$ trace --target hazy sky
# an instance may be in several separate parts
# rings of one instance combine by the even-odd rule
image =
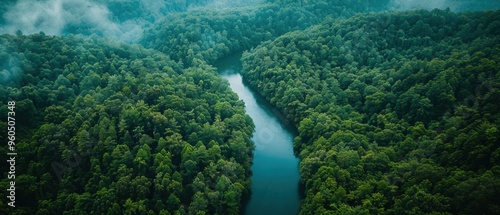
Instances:
[[[490,9],[500,9],[500,0],[392,0],[392,9],[400,10],[419,9],[424,9],[431,10],[436,8],[440,9],[444,9],[449,8],[453,11],[473,10]]]
[[[73,26],[80,26],[94,30],[101,33],[105,36],[112,39],[132,42],[139,38],[142,32],[142,28],[150,23],[144,19],[132,19],[122,22],[114,22],[110,11],[106,4],[101,4],[97,1],[87,0],[19,0],[16,4],[9,8],[7,12],[3,15],[6,25],[0,27],[0,34],[3,33],[15,34],[16,30],[21,30],[25,34],[39,33],[41,31],[50,35],[60,35],[65,33],[66,28]],[[145,13],[158,19],[165,15],[165,11],[176,11],[166,8],[165,0],[132,0],[138,1]],[[257,4],[263,0],[214,0],[204,7],[219,8]],[[110,0],[106,2],[115,3],[122,1],[133,1],[131,0]]]
[[[118,39],[127,40],[134,36],[140,35],[141,28],[139,24],[134,22],[116,23],[110,20],[111,14],[106,6],[87,0],[47,0],[43,1],[31,0],[19,0],[15,5],[8,10],[4,15],[7,25],[0,27],[0,33],[7,33],[14,34],[17,30],[21,30],[25,34],[37,33],[41,31],[47,34],[54,35],[59,35],[63,33],[66,27],[71,26],[83,26],[92,27],[106,36],[113,39]]]
[[[133,19],[122,22],[114,22],[110,11],[106,5],[90,0],[20,0],[3,15],[6,25],[0,27],[0,33],[5,33],[14,34],[17,30],[21,30],[25,34],[32,34],[42,31],[47,34],[52,35],[62,35],[68,27],[74,26],[89,28],[111,39],[129,42],[133,42],[141,36],[143,27],[150,24],[143,19]],[[462,10],[470,8],[476,10],[481,7],[491,9],[496,9],[500,8],[500,0],[392,0],[391,9],[401,10],[414,9],[426,9],[431,10],[435,8],[444,9],[448,7],[453,10]],[[148,13],[157,18],[159,18],[164,15],[163,13],[170,10],[165,5],[165,0],[138,0]],[[205,6],[212,8],[221,8],[234,6],[253,5],[261,2],[264,0],[215,0]],[[127,1],[129,0],[109,0],[109,2]]]

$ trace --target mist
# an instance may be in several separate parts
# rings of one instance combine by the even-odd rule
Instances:
[[[448,8],[453,11],[464,11],[487,10],[493,10],[500,9],[500,0],[392,0],[391,4],[390,9],[397,10],[401,10],[424,9],[428,10],[437,9],[446,9]]]
[[[30,34],[42,32],[49,35],[63,35],[69,33],[95,34],[116,40],[128,42],[132,42],[138,39],[142,32],[142,27],[148,23],[142,20],[129,20],[122,22],[112,21],[112,14],[107,6],[90,0],[46,0],[42,1],[32,0],[20,0],[12,6],[8,8],[3,17],[6,25],[0,27],[0,33],[14,34],[19,30],[24,34]],[[157,9],[158,7],[152,8],[150,9]]]
[[[19,0],[9,6],[1,5],[1,10],[6,12],[2,14],[3,24],[0,28],[0,34],[14,34],[19,30],[24,34],[30,34],[42,32],[49,35],[81,34],[86,35],[96,35],[119,41],[134,43],[140,38],[144,29],[150,27],[155,21],[164,17],[169,13],[203,9],[217,9],[250,6],[261,4],[265,0],[210,0],[197,4],[188,4],[184,1],[146,0],[58,0]],[[392,0],[389,8],[393,10],[425,9],[430,10],[437,8],[442,9],[449,8],[454,11],[496,9],[500,9],[500,0],[399,0]]]
[[[14,34],[19,30],[24,34],[32,34],[42,32],[49,35],[81,34],[89,36],[93,34],[115,40],[133,43],[137,41],[142,34],[144,28],[148,27],[156,21],[169,13],[185,11],[190,9],[213,8],[223,8],[255,5],[263,2],[263,0],[252,0],[248,1],[238,0],[234,1],[226,0],[221,0],[209,1],[202,5],[187,5],[181,1],[173,2],[162,0],[142,0],[138,1],[126,0],[113,0],[109,1],[89,0],[19,0],[10,6],[6,7],[3,15],[4,25],[0,27],[0,34]]]
[[[264,2],[266,0],[213,0],[215,1],[210,1],[210,2],[203,6],[193,6],[188,9],[201,8],[222,9],[226,8],[239,7],[251,6],[260,4]]]
[[[12,81],[17,82],[22,77],[23,73],[23,72],[20,67],[20,56],[14,56],[8,52],[6,48],[2,45],[0,45],[0,84],[7,84]]]

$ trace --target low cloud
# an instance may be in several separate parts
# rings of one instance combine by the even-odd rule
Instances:
[[[8,84],[12,81],[15,82],[19,81],[23,73],[20,67],[20,62],[19,57],[21,56],[14,56],[7,51],[7,48],[2,45],[0,45],[0,84],[5,85],[3,84]]]
[[[393,0],[393,5],[392,3],[393,8],[399,10],[420,9],[426,9],[431,10],[436,8],[441,9],[445,9],[447,4],[447,0]]]
[[[0,33],[14,34],[18,29],[25,34],[31,34],[41,32],[51,35],[62,35],[69,29],[74,28],[83,31],[90,29],[90,32],[95,32],[109,38],[130,42],[140,36],[141,28],[140,23],[134,21],[130,21],[122,23],[115,23],[110,19],[112,15],[106,6],[89,0],[46,0],[42,1],[30,0],[20,0],[3,15],[6,23],[5,26],[0,27]]]
[[[500,9],[500,0],[392,0],[390,8],[394,10],[400,10],[423,9],[429,10],[436,9],[444,9],[448,8],[453,11],[464,11],[487,10],[491,10]]]
[[[214,0],[201,7],[206,8],[212,8],[219,9],[237,7],[241,7],[258,5],[259,4],[264,3],[264,0]],[[193,8],[197,8],[196,6],[194,7],[190,7]]]

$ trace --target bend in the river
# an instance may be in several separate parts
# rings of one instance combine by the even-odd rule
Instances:
[[[293,150],[293,141],[294,135],[292,127],[286,124],[269,103],[261,97],[243,82],[242,77],[239,73],[241,69],[241,54],[234,54],[220,60],[216,64],[220,76],[228,80],[231,88],[244,102],[246,111],[254,121],[255,129],[252,140],[256,147],[254,153],[253,164],[251,168],[252,172],[252,182],[251,195],[243,212],[248,215],[278,215],[283,214],[289,215],[298,213],[300,204],[299,183],[300,176],[298,167],[299,159],[295,157]]]

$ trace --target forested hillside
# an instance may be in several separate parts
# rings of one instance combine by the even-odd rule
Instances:
[[[256,5],[261,0],[235,0],[231,1],[227,0],[114,0],[110,1],[106,0],[68,0],[64,1],[54,0],[3,0],[0,6],[0,33],[6,33],[15,34],[18,30],[26,34],[31,34],[38,33],[42,31],[50,35],[58,35],[79,34],[88,36],[92,35],[96,35],[110,39],[124,41],[130,43],[135,43],[141,37],[143,29],[147,28],[157,21],[164,18],[168,14],[175,14],[199,8],[209,9],[220,8],[230,8],[240,6]]]
[[[337,20],[331,19],[304,31],[296,31],[264,43],[243,55],[243,74],[252,86],[297,125],[300,134],[295,139],[295,148],[301,159],[300,169],[306,195],[300,214],[500,214],[500,148],[500,117],[499,113],[500,77],[498,72],[500,68],[500,12],[455,13],[441,10],[427,11],[416,11],[357,15],[349,19]]]
[[[304,29],[320,22],[325,16],[346,17],[372,6],[364,4],[352,9],[346,9],[346,3],[341,1],[319,1],[309,5],[301,2],[272,1],[260,6],[213,11],[204,9],[168,15],[152,30],[145,33],[141,42],[147,46],[156,48],[165,54],[107,41],[96,37],[85,39],[73,36],[57,37],[40,33],[24,36],[22,31],[16,31],[17,36],[1,35],[1,76],[0,97],[2,101],[16,101],[18,146],[17,198],[24,200],[17,202],[16,214],[91,213],[122,214],[149,213],[172,214],[177,213],[238,214],[243,196],[249,194],[251,157],[253,146],[250,142],[253,124],[250,118],[244,113],[243,104],[206,62],[211,62],[230,53],[243,50],[292,30]],[[52,34],[76,34],[118,37],[124,22],[133,20],[132,26],[156,20],[162,14],[163,3],[157,8],[144,8],[142,2],[117,1],[106,4],[96,1],[72,1],[68,2],[34,2],[34,8],[46,8],[44,13],[35,13],[33,18],[38,24],[1,20],[3,25],[18,27],[27,24],[30,30],[49,28]],[[1,7],[3,18],[9,18],[30,10],[27,2],[11,1]],[[76,8],[84,9],[69,21],[61,22],[68,14],[57,17],[45,13],[60,6],[71,13]],[[208,6],[208,2],[186,2],[186,6],[168,7],[174,11],[182,11],[195,4]],[[1,202],[3,212],[8,213],[7,203],[4,198]],[[7,115],[8,106],[2,106],[1,114]],[[3,179],[1,184],[7,186],[9,181]],[[153,9],[160,13],[147,15]],[[2,122],[1,127],[6,129],[6,122]]]
[[[494,1],[456,0],[429,1],[369,0],[140,0],[60,0],[4,0],[0,6],[0,137],[3,142],[0,153],[6,155],[8,151],[8,112],[15,111],[16,189],[16,208],[8,206],[9,198],[0,198],[0,214],[240,214],[251,189],[251,169],[254,146],[251,140],[255,125],[245,111],[245,105],[210,64],[233,53],[242,52],[243,76],[253,88],[288,118],[299,130],[293,147],[300,160],[301,181],[305,191],[300,214],[500,214],[500,73],[500,11],[466,12],[457,13],[451,11],[497,9],[500,5]],[[10,186],[8,162],[3,161],[0,187],[4,190]],[[441,10],[385,11],[423,8],[445,8]],[[15,100],[15,108],[6,104]]]
[[[310,2],[306,1],[270,0],[265,4],[253,7],[247,7],[213,11],[208,10],[196,10],[185,13],[167,16],[153,27],[145,31],[140,43],[149,48],[153,48],[169,55],[173,60],[181,62],[185,65],[194,65],[201,60],[210,63],[226,55],[248,49],[257,45],[264,41],[269,40],[288,32],[296,30],[300,30],[319,23],[326,17],[349,17],[358,12],[380,10],[386,7],[388,1],[376,1],[372,0],[366,1],[355,0],[345,1],[318,1]]]
[[[197,214],[205,212],[209,214],[238,214],[241,196],[248,193],[250,185],[249,173],[253,145],[249,142],[253,127],[252,120],[244,112],[244,105],[222,80],[215,75],[214,68],[204,65],[193,68],[183,68],[161,53],[145,50],[139,47],[120,44],[95,39],[87,40],[72,36],[62,38],[40,34],[27,36],[0,35],[0,101],[15,101],[16,123],[16,150],[18,154],[16,168],[16,209],[8,211],[7,198],[0,199],[0,214],[7,214]],[[2,105],[0,115],[7,116],[7,106]],[[7,177],[2,177],[1,187],[8,187]],[[7,131],[7,122],[1,121],[0,130]],[[1,172],[6,174],[8,166],[2,164]],[[0,132],[1,140],[6,139],[6,132]],[[2,146],[0,152],[5,155],[8,149]]]

